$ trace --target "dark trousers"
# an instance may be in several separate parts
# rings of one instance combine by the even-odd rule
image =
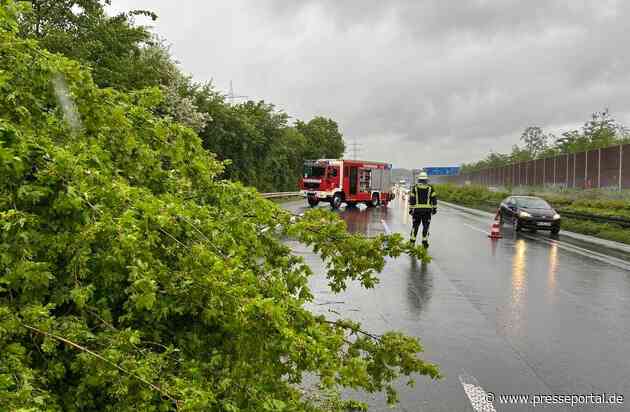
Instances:
[[[432,214],[431,209],[415,209],[412,214],[413,220],[413,224],[410,237],[412,242],[415,242],[421,223],[423,227],[422,232],[423,243],[424,242],[428,241],[429,232],[429,228],[431,220]]]

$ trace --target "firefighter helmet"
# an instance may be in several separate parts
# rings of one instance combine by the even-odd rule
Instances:
[[[425,171],[421,171],[417,178],[417,182],[420,183],[427,183],[428,181],[428,175]]]

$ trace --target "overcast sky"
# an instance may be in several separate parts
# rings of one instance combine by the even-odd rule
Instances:
[[[172,51],[184,70],[200,81],[213,80],[218,89],[227,91],[231,79],[236,93],[271,102],[294,117],[307,120],[318,114],[337,120],[348,143],[356,140],[362,147],[361,158],[388,161],[399,167],[442,166],[477,160],[491,150],[508,152],[526,126],[537,125],[554,132],[579,127],[593,112],[608,107],[617,119],[630,124],[630,54],[627,50],[630,31],[630,1],[530,0],[526,1],[490,0],[465,1],[455,0],[223,0],[113,0],[112,12],[140,8],[154,10],[159,17],[152,30],[172,44]]]

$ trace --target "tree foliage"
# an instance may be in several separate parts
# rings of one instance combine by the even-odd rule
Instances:
[[[305,159],[330,157],[339,159],[343,154],[343,137],[334,121],[318,117],[305,124],[299,120],[295,126],[289,125],[287,114],[276,110],[273,105],[262,101],[258,102],[250,101],[234,105],[227,104],[223,96],[206,86],[196,92],[196,103],[199,110],[208,114],[209,120],[200,134],[207,149],[218,154],[220,158],[231,161],[226,168],[226,177],[254,186],[262,191],[288,191],[295,190]]]
[[[304,159],[342,157],[344,150],[343,137],[335,121],[319,116],[307,122],[297,121],[295,127],[289,124],[287,115],[276,110],[272,104],[261,102],[247,102],[235,105],[228,104],[223,96],[212,88],[211,84],[199,85],[181,71],[171,57],[166,43],[152,36],[148,29],[134,24],[134,17],[139,14],[157,18],[154,13],[142,10],[125,13],[111,17],[106,15],[104,6],[110,2],[106,0],[30,0],[31,11],[22,15],[20,21],[20,35],[24,38],[37,39],[42,47],[52,52],[61,53],[90,67],[94,79],[99,86],[131,91],[151,87],[161,87],[165,100],[153,111],[159,115],[166,115],[200,133],[205,147],[218,155],[221,160],[231,160],[225,169],[225,176],[255,187],[262,191],[295,191]]]
[[[312,313],[303,306],[314,298],[307,285],[311,269],[280,240],[290,237],[310,245],[324,260],[331,289],[338,292],[352,280],[371,288],[387,257],[408,253],[427,261],[426,252],[403,241],[400,235],[367,238],[346,233],[344,222],[331,213],[317,209],[299,218],[260,198],[254,190],[219,178],[227,166],[203,148],[203,140],[191,129],[158,114],[165,100],[161,90],[155,87],[127,93],[95,86],[91,74],[78,63],[40,48],[34,40],[18,38],[17,18],[25,9],[13,0],[0,1],[0,255],[0,410],[34,411],[303,411],[336,410],[358,404],[352,401],[320,404],[297,389],[305,374],[316,376],[322,387],[333,390],[342,387],[387,392],[391,401],[396,399],[391,383],[399,377],[419,374],[438,377],[438,369],[417,356],[422,349],[418,340],[393,331],[380,336],[362,330],[359,324],[343,319],[330,320]],[[254,129],[283,130],[284,118],[272,115],[267,105],[253,104],[234,108],[223,105],[254,138],[258,148],[268,150],[267,136]]]
[[[298,121],[296,125],[297,130],[305,136],[309,144],[305,151],[305,157],[309,159],[328,158],[334,159],[342,157],[345,151],[345,147],[342,136],[339,130],[338,125],[334,120],[318,116],[306,123]]]
[[[521,140],[524,145],[523,149],[530,159],[534,159],[540,155],[543,151],[547,149],[548,145],[548,140],[549,138],[540,127],[534,126],[530,126],[525,129],[521,136]]]
[[[548,133],[538,126],[527,127],[521,135],[523,146],[514,145],[510,154],[503,154],[492,152],[483,160],[461,166],[464,173],[495,167],[505,166],[515,162],[521,162],[555,156],[561,154],[574,153],[616,145],[630,142],[630,136],[626,127],[613,118],[607,109],[600,112],[594,112],[589,121],[585,122],[581,130],[572,130],[562,133],[561,138]]]
[[[151,12],[139,10],[108,17],[103,7],[111,1],[106,0],[30,0],[31,8],[30,12],[22,14],[20,24],[20,32],[23,37],[37,39],[44,48],[52,52],[61,53],[85,64],[92,69],[93,77],[99,86],[128,90],[163,84],[164,80],[160,77],[166,73],[159,71],[165,61],[154,54],[149,47],[155,42],[147,29],[133,24],[134,16],[141,14],[157,18]]]

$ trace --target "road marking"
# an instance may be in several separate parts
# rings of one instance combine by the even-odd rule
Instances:
[[[630,271],[630,264],[624,260],[597,252],[564,242],[548,239],[533,236],[525,234],[522,234],[522,236],[532,240],[540,241],[549,245],[555,245],[560,248],[592,259],[600,261],[625,270]]]
[[[600,261],[625,270],[630,271],[630,265],[627,260],[622,259],[610,256],[603,253],[596,252],[589,249],[577,246],[565,241],[547,239],[535,236],[531,236],[527,234],[522,233],[518,235],[528,239],[542,242],[551,245],[555,245],[560,248],[592,259]],[[454,214],[469,218],[484,219],[484,218],[478,215],[461,211],[455,208],[451,208],[454,212]],[[464,223],[469,228],[479,231],[480,229]],[[451,206],[445,206],[448,208]]]
[[[482,388],[476,378],[473,376],[464,372],[465,373],[459,375],[459,380],[470,402],[473,409],[477,412],[497,412],[492,402],[495,394],[488,393]]]
[[[474,230],[484,234],[487,235],[489,235],[489,232],[466,223],[463,223],[463,225],[468,227]]]
[[[385,230],[386,234],[390,235],[391,231],[389,227],[383,218],[382,220],[381,218],[381,222]]]
[[[561,249],[571,252],[596,260],[600,261],[625,270],[630,272],[630,264],[624,260],[587,249],[568,243],[539,237],[521,233],[520,236],[531,240],[536,241],[550,245],[555,245]],[[484,234],[489,235],[487,231],[466,223],[463,223],[464,226]]]

